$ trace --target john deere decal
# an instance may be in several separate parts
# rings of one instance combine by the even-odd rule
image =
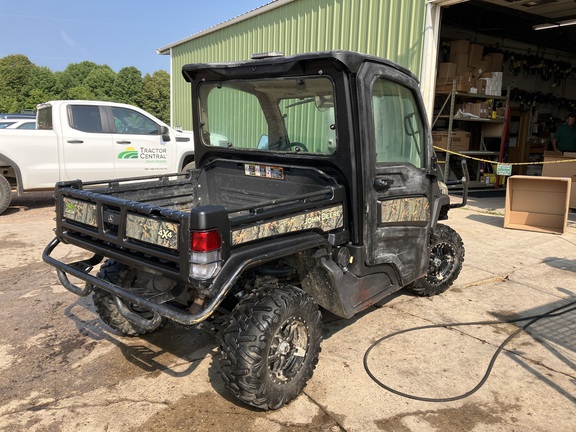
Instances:
[[[132,147],[127,147],[124,151],[118,154],[118,159],[138,159],[138,151]]]

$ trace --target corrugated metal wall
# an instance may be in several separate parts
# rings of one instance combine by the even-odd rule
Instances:
[[[421,69],[424,40],[425,6],[426,0],[297,0],[248,19],[199,37],[172,48],[172,53],[173,125],[179,125],[186,129],[192,129],[191,118],[190,85],[183,80],[180,71],[183,65],[188,63],[248,60],[252,53],[278,51],[291,55],[305,52],[338,49],[357,51],[384,57],[403,65],[418,75]]]

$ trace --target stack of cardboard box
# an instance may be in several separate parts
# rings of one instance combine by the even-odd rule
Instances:
[[[503,54],[499,53],[491,53],[483,56],[484,46],[470,43],[466,40],[457,40],[451,42],[450,49],[450,62],[440,63],[438,70],[437,85],[437,93],[446,93],[451,91],[453,82],[456,81],[456,91],[461,92],[488,95],[500,96],[502,92],[502,82]]]
[[[450,150],[455,151],[465,151],[469,150],[470,142],[470,132],[463,131],[459,130],[454,130],[451,135]],[[433,131],[432,133],[433,145],[440,148],[447,149],[448,143],[448,131]]]

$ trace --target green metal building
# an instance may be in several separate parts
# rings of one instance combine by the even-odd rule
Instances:
[[[190,88],[180,73],[183,65],[190,63],[248,60],[253,53],[279,51],[287,55],[308,52],[339,49],[357,51],[390,59],[408,68],[421,78],[421,87],[427,105],[432,103],[438,39],[440,7],[463,0],[276,0],[240,16],[159,49],[157,53],[171,56],[171,124],[187,129],[192,129],[191,116]]]

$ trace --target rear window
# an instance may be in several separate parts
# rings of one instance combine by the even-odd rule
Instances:
[[[52,117],[52,105],[46,104],[38,108],[37,115],[37,129],[48,130],[53,130]]]
[[[200,89],[201,117],[201,135],[204,145],[265,152],[332,154],[337,150],[337,139],[336,134],[334,84],[330,77],[325,75],[320,77],[301,77],[236,80],[202,83]]]

